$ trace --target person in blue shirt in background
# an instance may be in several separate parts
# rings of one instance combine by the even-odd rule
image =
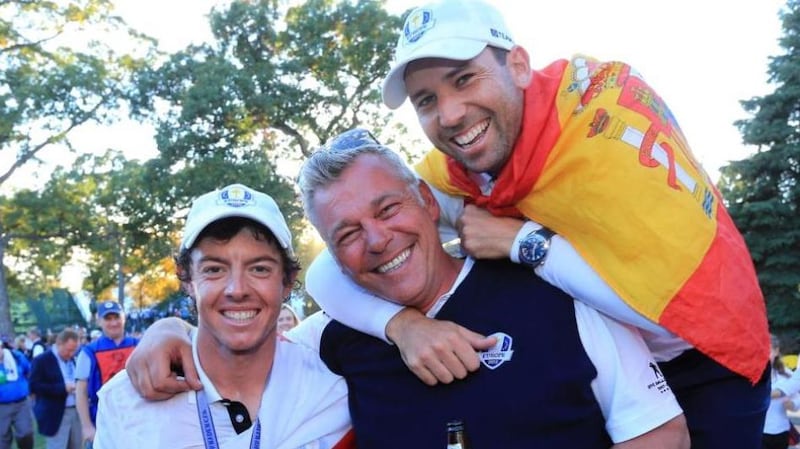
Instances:
[[[30,373],[30,364],[26,356],[20,352],[12,348],[8,342],[4,341],[0,353],[0,449],[10,449],[15,438],[19,449],[33,449],[33,418],[31,405],[28,397],[30,392],[29,388],[28,377]]]

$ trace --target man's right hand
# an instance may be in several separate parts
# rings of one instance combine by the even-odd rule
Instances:
[[[457,379],[464,379],[469,372],[476,371],[481,365],[476,351],[489,349],[496,343],[496,339],[473,332],[453,322],[430,319],[416,309],[406,308],[391,319],[386,328],[386,334],[398,347],[404,361],[411,371],[425,383],[432,386],[439,382],[450,383]]]
[[[157,321],[149,327],[126,363],[126,368],[134,388],[147,400],[163,400],[185,391],[203,389],[192,356],[191,342],[188,333],[189,325],[178,318],[166,318]],[[182,377],[173,370],[173,366],[182,368]]]
[[[95,436],[96,430],[95,426],[90,423],[86,425],[82,425],[82,440],[84,444],[88,441],[93,441]]]

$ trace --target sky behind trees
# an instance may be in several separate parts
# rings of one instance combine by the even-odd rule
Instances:
[[[732,122],[746,117],[738,102],[774,90],[767,83],[766,70],[769,56],[777,54],[781,27],[778,14],[785,2],[781,0],[676,0],[667,3],[630,0],[571,0],[559,2],[504,0],[489,0],[503,12],[517,41],[529,51],[534,67],[541,67],[556,59],[582,53],[601,59],[620,59],[633,65],[664,98],[678,119],[697,157],[716,180],[718,168],[729,161],[744,158],[754,150],[741,144],[741,137]],[[220,4],[221,0],[116,0],[119,12],[134,27],[157,37],[165,50],[176,51],[191,42],[200,42],[211,37],[205,15],[212,6]],[[424,141],[409,104],[405,104],[395,114],[398,119],[408,122],[414,137]],[[134,135],[124,140],[127,145],[142,147],[153,144],[145,128],[137,129]],[[420,0],[387,0],[387,9],[396,14],[419,4]]]

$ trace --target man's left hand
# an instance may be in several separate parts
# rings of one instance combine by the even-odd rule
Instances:
[[[514,218],[494,216],[486,210],[473,205],[465,205],[463,213],[456,224],[461,240],[462,249],[468,254],[477,259],[499,259],[508,258],[515,238],[525,221]]]

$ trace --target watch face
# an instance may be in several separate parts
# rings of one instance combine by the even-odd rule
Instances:
[[[537,232],[532,232],[521,241],[520,245],[519,258],[521,262],[531,266],[538,266],[547,254],[549,243],[549,239],[546,237],[541,235]]]

